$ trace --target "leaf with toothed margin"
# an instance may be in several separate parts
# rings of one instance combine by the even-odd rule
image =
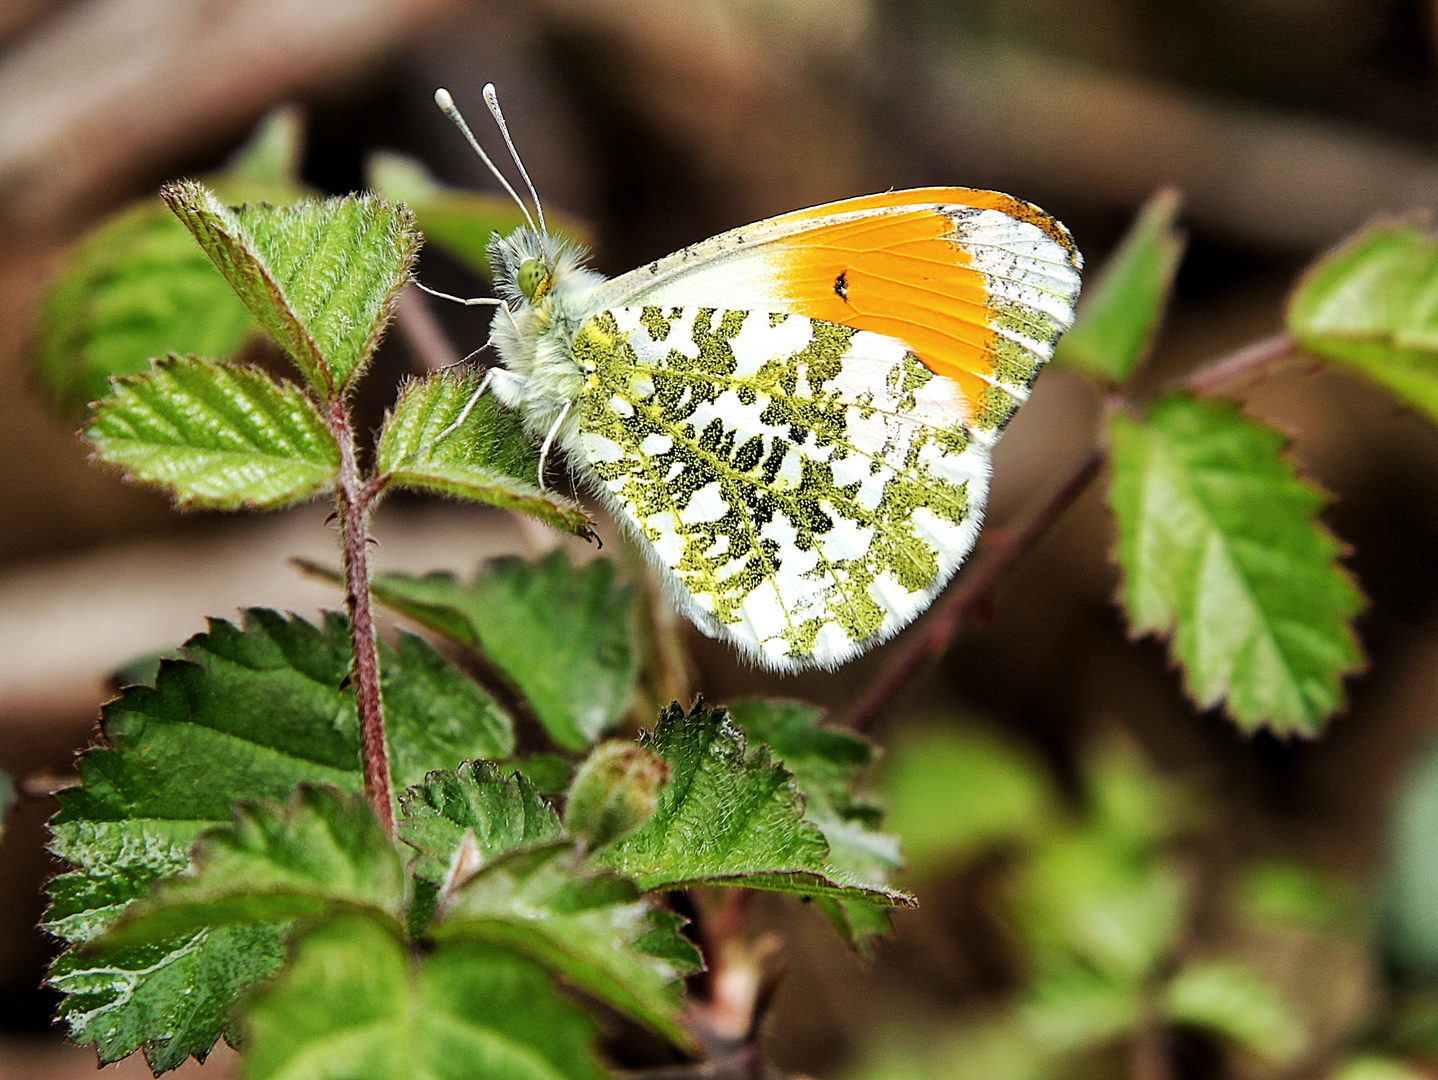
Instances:
[[[247,801],[237,804],[234,824],[211,828],[201,833],[191,854],[189,873],[160,882],[150,894],[136,903],[89,950],[111,951],[235,924],[285,923],[295,919],[317,920],[360,908],[375,918],[391,918],[398,927],[404,915],[406,884],[398,853],[363,797],[347,797],[334,788],[301,784],[285,806]]]
[[[340,448],[307,394],[292,383],[277,381],[258,368],[174,355],[152,362],[148,371],[112,381],[112,396],[97,404],[83,433],[98,460],[123,467],[127,479],[167,489],[182,507],[221,509],[275,509],[313,498],[332,489],[339,468]]]
[[[318,394],[326,400],[338,396],[360,375],[371,360],[418,251],[419,239],[409,210],[369,195],[307,200],[284,208],[261,203],[230,208],[201,183],[186,181],[163,187],[161,195],[187,227],[267,333],[286,351]]]
[[[805,801],[805,818],[819,827],[829,846],[828,865],[842,872],[847,879],[883,887],[902,864],[898,838],[878,831],[883,809],[859,795],[855,789],[874,758],[873,745],[856,733],[820,724],[821,710],[800,702],[750,699],[731,704],[729,712],[751,743],[766,743],[776,760],[792,773]],[[888,911],[856,900],[819,896],[816,901],[850,945],[867,954],[874,938],[890,932]]]
[[[385,420],[378,442],[375,472],[391,486],[419,490],[513,510],[583,537],[592,535],[591,520],[576,503],[537,486],[539,456],[517,412],[505,408],[488,392],[473,402],[484,375],[443,371],[407,382]]]
[[[45,927],[74,947],[92,941],[157,880],[185,870],[189,846],[204,828],[231,822],[237,798],[283,803],[300,781],[327,783],[353,793],[362,787],[346,619],[331,613],[321,626],[257,609],[247,612],[243,629],[219,619],[185,645],[185,659],[162,661],[154,687],[130,687],[105,707],[101,725],[107,745],[88,750],[79,761],[82,785],[56,794],[61,812],[51,821],[52,852],[77,868],[52,880]],[[228,1009],[243,988],[274,973],[283,959],[282,931],[273,925],[232,925],[112,952],[100,964],[71,948],[54,964],[49,981],[66,995],[59,1012],[75,1041],[95,1045],[102,1062],[114,1061],[142,1048],[155,1070],[177,1068],[189,1055],[203,1057],[226,1028]],[[513,734],[487,697],[416,638],[397,651],[381,645],[382,691],[387,701],[392,774],[396,785],[420,780],[426,773],[484,753],[508,752]]]
[[[417,577],[400,574],[376,575],[372,591],[377,601],[461,644],[478,647],[517,686],[552,739],[564,749],[583,752],[621,718],[628,701],[637,663],[631,635],[632,590],[614,585],[614,565],[600,558],[578,568],[559,550],[534,563],[505,557],[485,563],[468,583],[444,572]]]
[[[1171,652],[1182,666],[1187,692],[1202,708],[1222,704],[1246,731],[1266,727],[1280,733],[1315,734],[1342,702],[1341,679],[1363,663],[1351,622],[1362,605],[1361,595],[1338,562],[1341,546],[1316,518],[1325,501],[1323,494],[1303,481],[1283,455],[1284,438],[1277,432],[1242,416],[1234,406],[1175,393],[1154,403],[1142,420],[1117,414],[1110,425],[1112,476],[1109,499],[1117,524],[1116,558],[1123,572],[1122,599],[1133,633],[1171,635]]]
[[[473,831],[479,855],[487,860],[520,848],[551,842],[564,835],[558,815],[523,775],[506,775],[490,761],[465,762],[456,772],[434,772],[400,796],[401,817],[397,823],[398,836],[420,853],[413,866],[414,875],[435,885],[441,883],[466,831]]]
[[[679,978],[693,969],[671,963],[664,957],[675,953],[677,929],[672,920],[651,923],[649,908],[632,882],[604,869],[587,867],[573,841],[558,841],[545,846],[516,851],[488,861],[444,903],[430,933],[437,942],[477,941],[509,948],[542,965],[677,1044],[688,1046],[691,1041],[680,1023]]]
[[[314,928],[297,939],[289,965],[281,976],[249,997],[241,1007],[246,1080],[294,1080],[326,1077],[353,1080],[465,1080],[479,1075],[489,1080],[606,1080],[592,1048],[597,1031],[593,1019],[554,991],[551,977],[543,968],[510,951],[479,943],[446,944],[422,956],[412,954],[389,928],[357,915]]]
[[[670,766],[670,780],[660,792],[656,813],[642,828],[595,853],[593,858],[634,879],[646,890],[666,890],[698,884],[719,884],[867,902],[882,906],[912,906],[913,900],[902,892],[851,877],[830,862],[830,849],[819,826],[804,817],[805,804],[791,771],[773,762],[766,746],[747,752],[744,736],[726,710],[709,708],[701,699],[687,716],[677,704],[665,711],[653,733],[642,734],[640,744],[657,752]]]

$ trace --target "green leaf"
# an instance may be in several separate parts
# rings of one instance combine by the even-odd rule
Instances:
[[[670,781],[660,792],[657,810],[646,826],[594,854],[594,858],[637,880],[644,890],[665,890],[703,883],[732,885],[869,902],[886,906],[912,904],[906,894],[854,880],[829,862],[829,847],[818,826],[804,818],[804,802],[791,772],[772,762],[767,746],[746,753],[744,736],[724,709],[710,709],[701,699],[687,717],[677,703],[664,712],[654,732],[641,735],[641,745],[656,751],[670,766]]]
[[[1029,1041],[1050,1056],[1065,1055],[1107,1043],[1136,1031],[1143,1018],[1143,1000],[1141,987],[1133,982],[1111,979],[1080,964],[1062,964],[1043,971],[1024,994],[1019,1014],[1023,1030]]]
[[[542,491],[537,485],[538,455],[518,413],[502,406],[492,394],[486,394],[465,412],[483,377],[480,373],[446,371],[407,381],[385,421],[377,449],[376,472],[392,486],[426,491],[518,511],[580,536],[592,535],[592,522],[578,505],[552,492]]]
[[[995,845],[1036,838],[1052,825],[1057,815],[1049,784],[1040,766],[1012,745],[975,727],[926,727],[904,732],[888,753],[884,771],[884,794],[889,807],[889,824],[903,839],[907,872],[918,880],[963,863]]]
[[[368,160],[367,175],[369,186],[390,201],[406,203],[415,212],[416,222],[428,243],[461,260],[484,280],[493,279],[488,256],[488,245],[495,234],[505,235],[527,222],[523,213],[511,199],[450,188],[439,184],[420,161],[400,154],[379,151]],[[583,244],[586,231],[570,218],[550,212],[545,215],[550,232]]]
[[[1186,880],[1175,865],[1150,854],[1134,851],[1127,838],[1114,837],[1092,827],[1064,832],[1038,847],[1016,877],[1013,900],[1019,924],[1040,967],[1062,967],[1078,956],[1084,965],[1119,983],[1136,985],[1162,962],[1176,942],[1188,904]]]
[[[1257,972],[1233,961],[1209,960],[1190,963],[1180,970],[1163,992],[1162,1010],[1169,1021],[1204,1028],[1221,1036],[1277,1067],[1292,1064],[1305,1048],[1306,1038],[1302,1027],[1277,988]]]
[[[298,188],[300,167],[303,148],[304,122],[300,110],[292,105],[282,105],[266,113],[244,146],[231,158],[225,170],[226,178],[232,181],[250,181],[255,183]]]
[[[161,193],[265,330],[287,352],[316,391],[326,399],[339,395],[362,373],[374,353],[417,253],[418,239],[409,210],[368,195],[306,201],[286,208],[260,204],[230,208],[201,184],[189,181],[167,185]]]
[[[401,631],[398,651],[381,643],[382,695],[392,780],[397,787],[419,782],[438,765],[450,766],[473,758],[494,759],[509,757],[516,743],[512,723],[483,689],[418,636]],[[388,678],[388,671],[403,672],[403,678]]]
[[[548,975],[536,965],[510,952],[481,944],[445,945],[422,959],[408,957],[403,946],[383,925],[355,916],[313,930],[297,940],[291,964],[281,977],[252,996],[244,1006],[245,1054],[241,1074],[248,1080],[409,1080],[464,1080],[481,1075],[488,1080],[606,1080],[590,1048],[597,1030],[586,1014],[553,993]]]
[[[514,760],[509,764],[534,785],[535,789],[542,795],[562,795],[567,791],[573,775],[573,768],[568,761],[556,754],[541,753]]]
[[[1275,431],[1246,419],[1230,404],[1175,394],[1156,402],[1143,421],[1117,414],[1110,425],[1113,476],[1108,497],[1118,525],[1116,556],[1123,574],[1122,596],[1133,632],[1171,635],[1171,651],[1182,667],[1188,692],[1202,708],[1223,703],[1245,731],[1267,726],[1279,733],[1315,734],[1342,702],[1341,679],[1361,666],[1363,660],[1350,623],[1362,604],[1353,582],[1338,564],[1340,545],[1316,519],[1325,497],[1301,479],[1283,455],[1283,438]]]
[[[1426,1070],[1396,1059],[1369,1055],[1365,1055],[1349,1061],[1332,1074],[1331,1080],[1429,1080]]]
[[[1314,263],[1297,286],[1287,309],[1287,330],[1304,349],[1351,368],[1383,386],[1430,419],[1438,422],[1438,238],[1428,231],[1426,219],[1381,222],[1368,227]]]
[[[402,815],[397,825],[400,837],[420,852],[413,869],[416,876],[437,885],[443,882],[453,856],[467,831],[472,831],[481,857],[487,861],[520,848],[551,842],[564,835],[558,815],[522,774],[505,775],[490,761],[465,762],[456,772],[435,772],[399,797]]]
[[[1185,245],[1184,237],[1174,226],[1182,198],[1175,189],[1164,189],[1152,196],[1095,281],[1087,286],[1073,326],[1058,343],[1054,355],[1054,363],[1074,367],[1105,383],[1123,384],[1148,355],[1166,306]]]
[[[553,740],[566,750],[584,751],[624,715],[637,663],[630,637],[631,589],[613,586],[614,566],[599,558],[582,567],[573,567],[565,554],[557,550],[534,564],[510,556],[485,563],[468,584],[445,572],[416,577],[397,574],[377,575],[372,586],[377,601],[461,644],[478,647],[513,681]]]
[[[800,793],[805,797],[804,817],[819,827],[829,847],[828,865],[849,880],[883,887],[902,864],[898,837],[877,831],[884,814],[880,807],[858,795],[855,789],[874,758],[872,744],[852,732],[819,725],[820,710],[802,703],[751,699],[730,705],[730,713],[751,742],[765,742],[777,761],[793,773]],[[870,948],[872,938],[890,932],[888,912],[850,900],[820,897],[820,907],[850,944],[864,952]]]
[[[181,506],[201,508],[275,508],[310,499],[332,488],[339,468],[339,447],[308,396],[292,383],[275,381],[261,369],[188,357],[173,356],[152,363],[148,372],[114,380],[113,396],[99,403],[84,432],[98,459],[122,467],[130,479],[168,489]]]
[[[562,841],[545,847],[516,851],[486,863],[445,905],[430,934],[439,942],[478,941],[510,948],[566,978],[570,982],[678,1044],[691,1043],[679,1021],[679,979],[685,970],[658,957],[651,938],[650,951],[640,952],[636,942],[657,931],[662,934],[670,924],[653,925],[635,884],[612,873],[585,868],[572,842]]]
[[[149,943],[234,923],[272,923],[298,919],[321,919],[358,908],[368,909],[373,916],[390,916],[398,926],[404,915],[406,884],[398,854],[363,797],[348,798],[332,788],[301,784],[285,807],[247,801],[237,805],[234,824],[209,829],[200,835],[190,857],[190,873],[161,882],[150,896],[135,904],[97,943],[108,950],[128,945]]]
[[[237,798],[283,803],[300,782],[328,783],[350,793],[362,787],[346,620],[332,613],[321,627],[266,611],[250,610],[241,629],[219,619],[185,645],[185,660],[163,660],[155,687],[131,687],[104,708],[102,726],[107,745],[87,751],[79,761],[82,785],[57,793],[61,811],[51,822],[53,852],[78,868],[51,881],[46,928],[72,945],[92,941],[157,880],[185,870],[189,845],[204,828],[231,822]],[[99,961],[72,951],[59,958],[50,981],[67,996],[60,1013],[76,1042],[96,1044],[102,1062],[117,1060],[142,1047],[155,1069],[176,1068],[188,1055],[204,1056],[224,1029],[228,1008],[242,988],[275,972],[284,957],[281,928],[265,925],[224,927],[112,952]],[[419,731],[430,715],[412,712],[412,702],[444,700],[422,689],[436,681],[430,664],[406,669],[414,650],[381,650],[383,692],[389,704],[391,762],[396,784],[408,781],[405,773],[452,767],[476,745],[492,745],[491,716],[458,712],[469,737],[410,745],[408,732]]]
[[[659,791],[668,779],[668,765],[651,750],[623,740],[611,740],[596,747],[579,767],[566,797],[564,824],[568,833],[594,849],[638,829],[654,815]]]
[[[172,352],[230,358],[257,326],[249,311],[218,274],[183,225],[157,200],[148,200],[106,220],[68,250],[40,300],[34,330],[34,365],[39,380],[57,406],[71,413],[109,394],[109,378],[143,372],[150,359]]]
[[[1438,743],[1430,743],[1414,762],[1399,789],[1391,811],[1388,842],[1388,866],[1383,885],[1381,935],[1385,959],[1401,973],[1431,980],[1438,972]]]

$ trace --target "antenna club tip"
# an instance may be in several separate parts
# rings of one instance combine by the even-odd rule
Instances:
[[[449,113],[455,109],[455,103],[449,91],[442,87],[437,89],[434,94],[434,100],[437,106],[444,112]]]
[[[488,81],[482,89],[482,94],[487,101],[497,97],[497,92],[494,83]]]

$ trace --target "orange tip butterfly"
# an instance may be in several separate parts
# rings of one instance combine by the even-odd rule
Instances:
[[[534,215],[486,155],[444,89],[434,97],[528,217],[530,223],[490,242],[498,297],[464,301],[497,307],[490,340],[503,365],[490,369],[467,409],[487,390],[521,415],[542,446],[540,473],[553,446],[648,556],[677,606],[702,629],[770,669],[834,668],[893,635],[925,610],[973,548],[986,499],[992,447],[1073,318],[1083,262],[1066,228],[1038,208],[1005,194],[962,188],[924,188],[860,197],[788,213],[716,236],[610,280],[585,267],[585,251],[546,231],[539,201],[489,84],[483,94],[534,203]]]

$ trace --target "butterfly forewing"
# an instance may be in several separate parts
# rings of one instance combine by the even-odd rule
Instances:
[[[608,309],[585,322],[573,344],[586,381],[580,404],[579,449],[618,515],[647,540],[677,599],[707,632],[731,639],[762,662],[780,669],[838,664],[899,629],[925,608],[972,547],[986,493],[989,447],[996,433],[971,423],[969,405],[955,381],[933,373],[898,339],[784,312],[648,306]]]

